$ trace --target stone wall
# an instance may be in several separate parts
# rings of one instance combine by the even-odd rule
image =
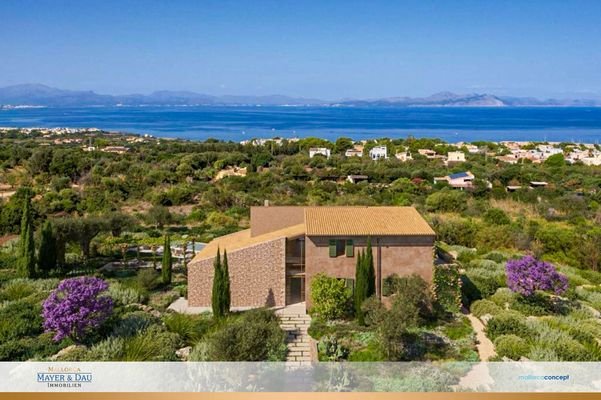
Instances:
[[[257,244],[246,248],[240,249],[228,254],[228,265],[229,269],[232,307],[244,307],[285,306],[285,239],[283,238]],[[188,267],[188,297],[189,305],[193,307],[210,307],[213,276],[213,257],[191,262]]]

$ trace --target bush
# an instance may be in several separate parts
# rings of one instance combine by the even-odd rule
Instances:
[[[511,222],[510,218],[507,215],[503,210],[496,208],[492,208],[484,212],[483,219],[487,224],[492,225],[509,225]]]
[[[25,361],[34,358],[38,359],[47,357],[56,353],[66,345],[64,342],[58,343],[52,340],[52,334],[42,334],[36,337],[27,337],[15,339],[0,344],[0,361]]]
[[[472,248],[475,244],[475,240],[478,230],[478,226],[470,220],[456,219],[450,219],[443,221],[435,221],[434,226],[437,236],[437,240],[453,245],[460,245]]]
[[[308,334],[313,338],[319,340],[321,337],[330,332],[330,327],[327,322],[319,318],[312,318],[310,326],[308,330]]]
[[[491,296],[499,288],[503,285],[505,278],[505,273],[482,268],[474,268],[466,270],[464,275],[462,275],[462,296],[464,300],[464,304],[469,304],[473,301]]]
[[[462,191],[446,190],[442,190],[429,195],[426,199],[426,207],[428,211],[433,212],[439,211],[440,212],[460,212],[466,209],[467,203],[467,197],[466,193]]]
[[[93,361],[120,361],[123,356],[125,341],[125,337],[120,337],[112,336],[92,346],[86,355],[86,359]]]
[[[491,296],[488,299],[503,309],[507,307],[511,307],[517,300],[518,295],[513,292],[509,289],[505,287],[500,288]]]
[[[113,336],[126,337],[132,336],[146,329],[157,322],[156,318],[145,312],[141,311],[133,311],[135,312],[125,313],[113,329]]]
[[[486,327],[486,334],[491,340],[495,340],[498,336],[513,334],[522,338],[529,338],[533,333],[529,327],[527,326],[525,317],[517,312],[507,311],[502,311],[489,320]]]
[[[311,298],[312,304],[311,313],[316,314],[322,318],[328,320],[338,319],[348,314],[352,298],[352,292],[346,287],[345,280],[329,277],[321,272],[313,278],[311,284]]]
[[[200,340],[210,327],[211,321],[207,318],[201,315],[190,315],[175,313],[171,313],[163,316],[163,321],[167,329],[171,332],[177,333],[184,340],[187,345],[193,345]]]
[[[211,361],[283,361],[286,356],[285,332],[280,327],[277,317],[269,310],[255,310],[244,313],[239,319],[229,319],[218,329],[213,332],[208,339],[208,347],[207,351],[208,357]]]
[[[386,313],[386,309],[380,300],[376,296],[372,296],[363,302],[361,307],[364,314],[364,321],[367,326],[376,326],[380,324],[385,317]]]
[[[493,316],[503,311],[503,309],[496,304],[489,300],[477,300],[471,304],[470,309],[473,314],[479,318],[483,316],[488,314]]]
[[[137,284],[140,289],[147,291],[151,291],[157,288],[159,284],[158,278],[160,274],[153,268],[144,268],[138,272],[137,279]]]
[[[54,339],[58,341],[66,337],[76,340],[83,340],[87,333],[100,327],[112,313],[113,303],[111,298],[103,295],[109,286],[102,279],[84,276],[84,277],[73,278],[62,281],[43,303],[44,326],[46,331],[55,333]]]
[[[349,349],[340,343],[335,336],[323,336],[320,340],[317,346],[321,361],[322,357],[327,361],[338,361],[343,360],[348,358],[349,354]]]
[[[527,356],[529,349],[529,347],[526,341],[520,337],[512,334],[507,335],[502,335],[496,338],[494,342],[496,353],[501,357],[505,357],[509,358],[513,360],[519,360],[523,356]]]
[[[110,285],[108,292],[109,296],[116,302],[122,305],[126,305],[136,303],[141,303],[144,297],[139,291],[133,288],[124,287],[124,286],[117,282]]]
[[[445,311],[453,313],[459,312],[461,305],[461,279],[458,266],[454,264],[445,264],[441,265],[435,265],[433,273],[433,285],[436,301]]]
[[[433,313],[433,296],[428,284],[418,274],[413,274],[408,276],[396,277],[394,281],[394,285],[393,308],[395,304],[399,307],[405,307],[417,312],[417,319],[416,323],[422,320],[431,318]]]
[[[0,343],[4,343],[14,339],[20,339],[27,336],[37,335],[42,333],[41,305],[37,302],[29,301],[26,298],[9,303],[0,309]]]
[[[178,334],[164,331],[161,327],[155,325],[135,336],[125,339],[123,349],[123,354],[122,361],[176,361],[177,359],[175,352],[181,344],[181,340]]]

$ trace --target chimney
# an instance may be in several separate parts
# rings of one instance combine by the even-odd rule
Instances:
[[[267,200],[264,200],[264,207],[269,207],[270,203],[269,204],[269,200],[265,199]]]

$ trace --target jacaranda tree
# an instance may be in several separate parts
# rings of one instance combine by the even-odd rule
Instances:
[[[508,286],[511,290],[524,296],[530,296],[534,294],[536,290],[549,291],[558,295],[564,293],[568,287],[568,282],[566,277],[558,272],[552,264],[537,259],[529,255],[519,259],[513,260],[509,260],[506,265],[507,282]]]
[[[63,280],[43,303],[43,311],[44,327],[46,331],[54,333],[54,340],[59,341],[67,337],[77,342],[82,342],[87,334],[101,326],[111,314],[113,309],[112,299],[103,293],[108,289],[108,284],[100,278],[85,276]]]

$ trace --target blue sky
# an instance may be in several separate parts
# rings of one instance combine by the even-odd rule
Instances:
[[[90,89],[102,93],[150,92],[154,90],[190,90],[214,94],[282,94],[330,99],[428,95],[443,90],[543,97],[601,97],[601,1],[492,1],[325,1],[152,1],[105,0],[101,1],[54,1],[0,0],[0,86],[22,83],[41,83],[66,89]]]

